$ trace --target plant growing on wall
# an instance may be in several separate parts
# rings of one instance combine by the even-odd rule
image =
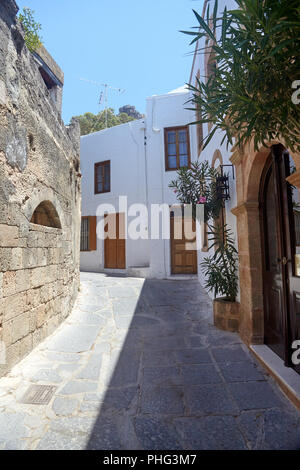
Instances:
[[[23,7],[23,13],[19,13],[19,19],[23,26],[25,31],[25,42],[29,50],[32,52],[36,51],[42,44],[42,40],[40,34],[41,29],[41,25],[35,21],[34,16],[34,11],[27,7]]]
[[[204,274],[206,278],[205,286],[208,290],[213,292],[215,297],[223,296],[224,300],[235,302],[238,290],[238,284],[237,267],[238,255],[231,232],[226,226],[217,225],[214,227],[209,227],[210,231],[208,235],[210,236],[209,241],[213,242],[209,248],[215,248],[214,254],[205,258],[201,265]]]
[[[190,168],[182,168],[177,171],[177,178],[170,183],[169,187],[173,189],[179,202],[183,204],[193,204],[193,216],[195,217],[197,204],[204,204],[204,216],[205,222],[212,218],[214,219],[218,217],[222,206],[222,201],[217,198],[216,185],[216,178],[219,174],[217,170],[211,167],[208,161],[199,161],[191,163]]]
[[[183,31],[194,37],[191,44],[202,38],[206,39],[205,49],[198,52],[210,57],[209,70],[209,77],[205,77],[205,81],[198,80],[197,87],[189,86],[193,93],[192,104],[202,117],[198,123],[212,123],[212,128],[203,144],[208,144],[217,130],[223,131],[228,144],[233,144],[235,138],[240,147],[253,140],[256,151],[261,144],[265,145],[272,140],[284,140],[287,147],[294,151],[300,151],[300,106],[292,98],[300,76],[300,11],[299,0],[236,0],[238,9],[229,11],[225,8],[222,14],[218,15],[218,0],[211,13],[208,7],[205,19],[194,11],[198,24],[194,31]]]

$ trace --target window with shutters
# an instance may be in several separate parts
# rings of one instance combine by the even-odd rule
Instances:
[[[190,157],[190,148],[189,131],[188,126],[180,126],[182,127],[165,128],[165,159],[166,171],[170,171],[177,170],[181,168],[190,167],[191,160]]]
[[[80,251],[84,252],[91,251],[97,251],[97,220],[96,216],[87,216],[83,217],[82,216],[81,225]]]
[[[81,226],[81,241],[80,250],[83,251],[89,251],[89,230],[90,226],[89,221],[89,217],[82,217]]]
[[[105,162],[96,163],[95,166],[95,194],[99,194],[103,193],[110,192],[110,161],[103,161]]]

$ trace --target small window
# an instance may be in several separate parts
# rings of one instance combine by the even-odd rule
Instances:
[[[97,221],[96,216],[86,216],[81,218],[81,228],[80,247],[80,251],[84,252],[93,251],[97,251]]]
[[[168,128],[165,129],[165,149],[166,171],[178,170],[178,169],[186,167],[190,167],[190,152],[189,131],[187,126],[182,127]]]
[[[95,166],[95,194],[99,194],[103,193],[110,192],[110,161],[104,161],[106,162],[96,163]]]
[[[80,251],[89,251],[89,217],[82,217],[81,228],[81,240]]]

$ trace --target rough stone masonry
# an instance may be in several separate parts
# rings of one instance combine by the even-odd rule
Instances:
[[[18,7],[14,0],[1,0],[0,5],[0,339],[6,348],[6,364],[0,364],[0,376],[4,375],[8,370],[56,328],[71,312],[79,288],[79,245],[81,196],[79,146],[80,137],[79,126],[75,120],[66,128],[61,118],[61,102],[64,76],[62,72],[49,54],[43,47],[33,54],[28,50],[24,41],[24,31],[17,18]]]

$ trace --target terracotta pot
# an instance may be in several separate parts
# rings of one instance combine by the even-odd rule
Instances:
[[[229,301],[223,298],[219,298],[214,300],[213,304],[214,318],[214,325],[218,328],[226,331],[237,332],[239,331],[240,313],[240,303],[236,302]]]

